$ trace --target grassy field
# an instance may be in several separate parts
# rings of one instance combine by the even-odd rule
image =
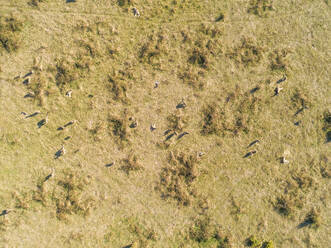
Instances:
[[[0,247],[243,247],[328,247],[331,242],[331,191],[330,142],[331,138],[330,29],[330,5],[328,0],[224,0],[75,0],[0,0]],[[133,16],[132,7],[139,9],[140,16]]]

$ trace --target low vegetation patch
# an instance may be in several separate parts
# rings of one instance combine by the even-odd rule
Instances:
[[[275,247],[273,241],[264,241],[255,237],[254,235],[253,235],[248,238],[247,238],[245,243],[246,245],[246,246],[254,248],[273,248]]]
[[[269,54],[270,68],[273,71],[280,71],[285,72],[288,70],[289,66],[288,58],[289,50],[287,49],[277,49],[275,50]]]
[[[118,144],[119,145],[122,147],[130,143],[129,136],[130,138],[129,131],[129,125],[127,117],[125,113],[122,117],[116,116],[109,116],[108,119],[108,129],[110,132],[111,136],[113,136],[115,137]]]
[[[145,169],[144,168],[139,161],[138,157],[131,151],[127,158],[123,159],[122,161],[123,165],[119,168],[122,170],[128,175],[131,173],[129,172],[137,171]]]
[[[247,93],[240,93],[239,87],[236,91],[229,93],[228,96],[223,103],[219,101],[211,103],[205,106],[202,111],[202,116],[203,116],[201,133],[204,135],[209,135],[214,134],[222,136],[231,135],[236,135],[240,132],[247,133],[249,132],[249,125],[258,113],[259,109],[262,109],[263,105],[262,99]]]
[[[298,172],[291,172],[292,176],[291,178],[287,180],[287,184],[282,195],[277,198],[274,204],[275,209],[281,214],[288,217],[293,217],[294,213],[295,213],[296,209],[301,209],[304,204],[306,199],[306,195],[314,183],[313,179],[307,171],[302,170]]]
[[[23,28],[23,22],[16,18],[12,17],[8,17],[0,16],[0,52],[5,51],[9,53],[16,51],[19,47],[21,43],[21,39],[20,34]]]
[[[250,38],[243,37],[241,40],[240,44],[229,50],[226,54],[226,56],[235,61],[236,63],[241,64],[246,67],[249,66],[257,65],[262,59],[264,51],[264,48],[258,45]]]
[[[200,216],[195,219],[193,225],[190,227],[189,232],[189,239],[196,241],[204,247],[228,248],[232,247],[230,240],[227,236],[223,234],[219,227],[216,224],[212,223],[211,218],[205,215],[201,216]]]
[[[325,132],[326,136],[326,141],[327,143],[331,141],[331,115],[330,111],[325,111],[323,114],[323,131]]]
[[[267,16],[268,12],[273,10],[273,0],[250,0],[248,9],[248,13],[251,13],[260,17],[264,17]]]
[[[189,120],[188,116],[184,115],[183,111],[179,110],[178,109],[175,113],[171,114],[167,117],[168,124],[168,128],[174,131],[179,132],[183,131],[183,130],[187,125],[189,121]]]
[[[168,165],[162,168],[160,175],[160,182],[156,189],[160,191],[163,199],[171,198],[175,199],[179,205],[186,206],[190,205],[192,201],[192,198],[196,197],[197,194],[195,189],[192,184],[196,179],[199,175],[198,160],[195,154],[188,154],[184,152],[172,151],[169,154]]]

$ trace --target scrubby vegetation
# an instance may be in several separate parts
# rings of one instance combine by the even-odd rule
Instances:
[[[0,19],[0,52],[5,51],[9,53],[16,51],[19,47],[21,42],[20,32],[22,31],[23,27],[23,22],[17,18],[12,16],[10,17],[1,16]]]
[[[303,1],[235,0],[229,1],[163,0],[151,1],[129,0],[98,1],[0,0],[0,163],[0,246],[17,247],[216,247],[327,247],[331,242],[328,227],[330,197],[328,193],[331,172],[329,147],[331,138],[329,99],[328,29],[326,23],[330,18],[327,1]]]

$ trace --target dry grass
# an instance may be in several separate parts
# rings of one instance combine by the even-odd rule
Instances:
[[[17,247],[243,247],[326,247],[331,243],[328,226],[330,197],[327,193],[330,186],[330,99],[328,50],[329,46],[327,23],[330,18],[327,1],[270,1],[266,0],[200,1],[188,0],[126,1],[56,1],[26,0],[10,1],[0,0],[0,105],[0,188],[0,210],[14,209],[0,218],[0,246]],[[54,154],[63,144],[66,153],[54,161]],[[37,124],[48,115],[48,121],[41,129]],[[52,167],[57,174],[45,181]],[[133,16],[132,7],[139,9],[140,17]],[[77,120],[73,126],[63,126],[73,120]],[[276,87],[284,88],[278,94],[274,94]],[[246,153],[256,151],[253,156],[243,157]],[[254,139],[261,141],[248,148]],[[290,162],[281,163],[282,156]],[[70,89],[73,96],[65,96]],[[190,133],[180,138],[182,132]],[[155,81],[161,82],[154,89]],[[149,128],[155,123],[156,130]],[[26,118],[33,113],[40,114]]]

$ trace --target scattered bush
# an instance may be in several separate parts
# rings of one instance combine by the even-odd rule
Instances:
[[[240,44],[231,50],[226,53],[226,56],[232,59],[238,63],[243,65],[247,67],[248,66],[250,66],[258,64],[262,59],[264,49],[255,44],[252,39],[248,38],[242,38]]]
[[[323,114],[323,130],[326,134],[326,142],[330,142],[331,140],[331,115],[330,111],[325,111]]]
[[[249,6],[248,9],[248,13],[251,13],[256,15],[260,17],[263,17],[267,15],[267,12],[273,10],[273,0],[250,0]]]
[[[174,131],[181,132],[186,126],[188,122],[188,117],[183,114],[184,113],[179,110],[175,112],[177,113],[171,114],[167,117],[168,124],[168,128]]]
[[[195,190],[192,186],[193,181],[199,176],[199,171],[197,167],[198,162],[197,158],[195,154],[188,155],[184,152],[169,152],[169,163],[167,167],[162,168],[160,175],[160,184],[156,187],[161,193],[162,199],[171,198],[176,199],[179,205],[188,206],[191,202],[191,198],[196,196]]]
[[[129,136],[129,125],[125,114],[124,113],[124,117],[109,116],[108,119],[109,126],[108,127],[110,130],[112,135],[118,138],[116,142],[122,146],[123,146],[130,143]]]
[[[112,94],[113,94],[114,100],[118,101],[118,100],[122,102],[123,103],[128,103],[127,93],[128,87],[127,83],[123,80],[122,79],[117,77],[114,75],[110,76],[108,76],[108,80],[109,84],[108,86]]]
[[[320,214],[316,209],[312,209],[307,215],[304,221],[304,223],[305,223],[311,227],[317,229],[319,226],[320,228],[321,223],[321,219]]]
[[[250,235],[250,237],[246,239],[246,245],[253,248],[260,248],[262,244],[262,241],[257,239],[253,234],[251,237]]]
[[[274,71],[281,71],[286,72],[288,68],[289,64],[287,58],[287,56],[289,52],[287,49],[280,49],[282,50],[277,49],[275,50],[269,54],[270,65],[270,69]]]
[[[132,151],[125,160],[124,158],[123,161],[123,165],[119,168],[122,170],[123,170],[128,176],[130,172],[135,171],[141,170],[145,168],[139,163],[138,158]]]
[[[203,245],[214,244],[218,248],[228,248],[232,247],[229,238],[221,232],[220,228],[215,224],[212,223],[211,218],[205,215],[201,216],[200,216],[195,219],[193,225],[190,227],[189,232],[189,238]]]
[[[1,16],[0,19],[0,53],[3,49],[9,53],[16,51],[19,48],[20,44],[20,37],[19,33],[20,33],[23,27],[23,23],[19,20],[13,17],[5,17]]]
[[[58,218],[61,220],[65,220],[69,214],[81,214],[85,216],[89,214],[91,209],[95,206],[96,202],[95,198],[91,196],[86,196],[87,187],[91,182],[91,176],[83,176],[77,173],[71,171],[67,171],[63,176],[57,183],[58,186],[52,194],[52,201],[55,202],[57,219]]]
[[[205,106],[202,111],[203,118],[202,122],[202,128],[201,133],[204,135],[216,134],[217,135],[225,136],[229,134],[232,135],[236,135],[240,132],[248,133],[249,129],[248,128],[249,124],[261,108],[260,105],[261,99],[257,97],[247,94],[241,94],[239,89],[237,89],[236,92],[229,94],[226,100],[223,104],[219,102],[214,102]]]

